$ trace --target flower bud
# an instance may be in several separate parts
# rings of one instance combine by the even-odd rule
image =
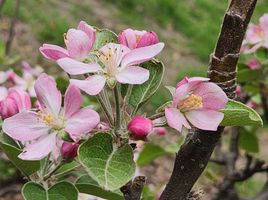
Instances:
[[[145,117],[141,116],[137,116],[131,120],[128,125],[128,129],[129,131],[135,139],[145,139],[148,134],[153,130],[153,124],[151,120]]]
[[[0,102],[0,116],[4,119],[12,116],[23,110],[31,109],[31,102],[29,94],[24,91],[14,88],[10,89],[9,90],[7,96],[1,101]]]
[[[261,65],[257,59],[252,59],[250,60],[246,63],[249,68],[253,70],[256,69],[260,69],[261,67]]]
[[[61,149],[61,153],[63,158],[69,160],[70,160],[76,157],[77,156],[77,152],[79,145],[79,144],[67,142],[63,142]]]
[[[148,46],[155,44],[159,42],[158,38],[155,32],[140,31],[129,29],[127,29],[123,31],[118,35],[118,42],[132,49]]]
[[[166,135],[167,131],[166,128],[162,127],[158,127],[153,129],[154,133],[155,133],[160,136],[162,136]]]

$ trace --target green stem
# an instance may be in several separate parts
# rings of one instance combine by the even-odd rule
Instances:
[[[102,95],[98,95],[97,98],[106,116],[110,125],[112,126],[113,124],[113,120],[114,122],[113,117],[109,111],[106,105],[105,104],[105,103],[102,97],[100,96]]]
[[[154,120],[165,116],[165,113],[163,112],[159,113],[157,113],[149,117],[148,118],[152,120]]]
[[[115,103],[116,115],[115,119],[116,117],[115,124],[115,129],[116,131],[120,129],[121,120],[120,101],[120,97],[119,99],[120,96],[118,88],[118,85],[116,85],[114,89]]]
[[[48,166],[49,165],[50,153],[44,160],[44,161],[41,168],[41,176],[44,177],[44,176],[47,172]]]
[[[51,177],[65,162],[66,161],[62,161],[58,163],[55,167],[56,168],[53,168],[50,172],[45,175],[43,179],[44,181]]]

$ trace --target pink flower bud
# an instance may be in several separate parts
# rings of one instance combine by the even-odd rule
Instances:
[[[256,109],[258,107],[258,103],[254,101],[250,101],[246,103],[246,105],[254,109]]]
[[[261,66],[257,59],[252,59],[250,60],[246,63],[250,69],[260,69],[261,67]]]
[[[67,142],[63,142],[61,149],[62,158],[63,157],[65,159],[69,159],[67,160],[75,158],[77,156],[77,152],[79,145],[79,144]]]
[[[123,31],[118,35],[118,42],[132,49],[148,46],[155,44],[159,42],[158,38],[155,32],[140,31],[129,29],[127,29]]]
[[[20,90],[16,88],[10,88],[6,97],[6,98],[1,101],[0,102],[0,116],[4,119],[12,116],[16,114],[22,110],[29,109],[31,109],[31,102],[29,94],[24,91]]]
[[[162,136],[166,135],[167,131],[166,128],[162,127],[158,127],[153,129],[154,133],[155,133],[160,136]]]
[[[237,85],[239,86],[237,86],[235,91],[237,96],[240,96],[242,92],[241,86]]]
[[[131,120],[128,125],[128,129],[129,131],[135,139],[142,139],[146,138],[146,137],[153,129],[153,124],[151,120],[145,117],[141,116],[137,116]]]

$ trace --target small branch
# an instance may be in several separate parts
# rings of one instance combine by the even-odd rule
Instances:
[[[164,112],[160,112],[162,113],[158,113],[153,115],[149,117],[148,118],[152,120],[154,120],[165,116]]]
[[[133,181],[131,181],[124,186],[120,189],[121,191],[124,195],[125,200],[140,200],[142,193],[144,185],[145,185],[146,179],[144,176],[137,176],[139,177],[135,177]]]
[[[16,0],[15,8],[13,16],[11,20],[10,26],[9,33],[5,48],[5,55],[9,55],[11,47],[11,45],[15,35],[15,25],[18,17],[20,4],[20,0]]]

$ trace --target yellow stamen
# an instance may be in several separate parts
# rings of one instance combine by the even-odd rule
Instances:
[[[202,106],[203,108],[202,97],[197,95],[191,94],[178,105],[178,108],[183,111],[194,109],[202,108]]]

